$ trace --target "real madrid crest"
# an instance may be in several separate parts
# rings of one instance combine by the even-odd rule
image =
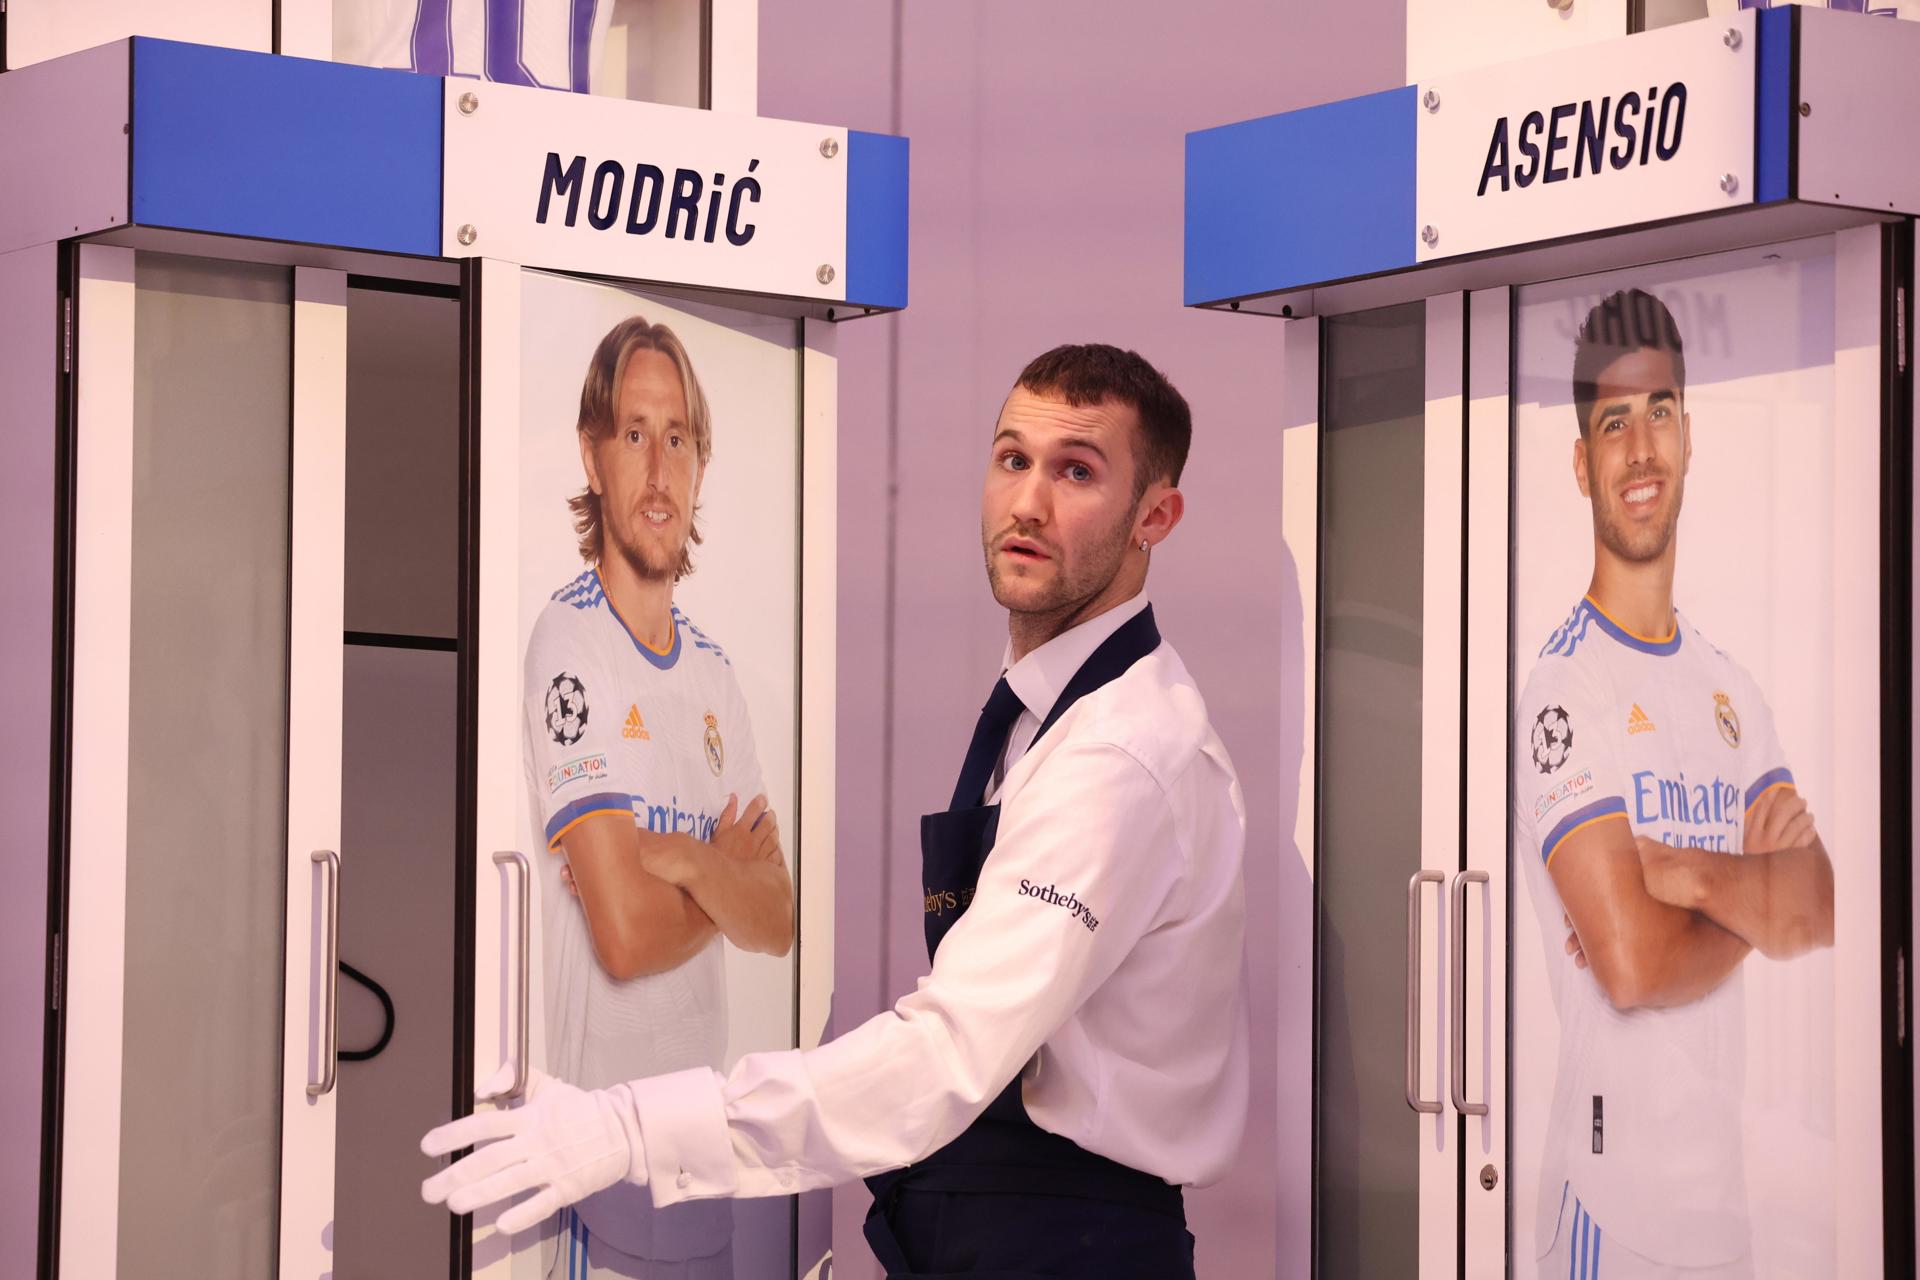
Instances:
[[[1721,735],[1729,745],[1738,748],[1740,740],[1740,724],[1738,716],[1731,704],[1728,695],[1717,690],[1713,695],[1715,706],[1714,711],[1715,723]]]
[[[724,746],[715,716],[709,711],[705,716],[705,727],[704,740],[706,759],[711,770],[716,777],[721,774],[724,762]]]

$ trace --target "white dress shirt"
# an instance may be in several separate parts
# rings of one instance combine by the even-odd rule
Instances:
[[[957,1137],[1016,1075],[1033,1122],[1096,1153],[1175,1184],[1203,1185],[1224,1175],[1241,1141],[1248,1096],[1248,1004],[1243,956],[1245,815],[1237,777],[1194,683],[1171,646],[1164,643],[1121,676],[1076,702],[1042,739],[1015,755],[1011,736],[997,836],[970,904],[938,948],[931,974],[890,1010],[816,1049],[747,1054],[727,1076],[704,1067],[631,1082],[641,1136],[633,1179],[647,1178],[657,1206],[706,1197],[779,1195],[837,1184],[920,1161]],[[1142,606],[1142,601],[1074,628],[1016,663],[1007,678],[1029,708],[1046,709],[1088,653]]]
[[[1028,751],[1044,719],[1073,677],[1096,649],[1121,627],[1148,607],[1149,599],[1142,593],[1046,642],[1015,662],[1010,640],[1002,664],[1002,674],[1024,707],[1009,731],[1007,743],[993,773],[984,799],[987,804],[998,803],[1007,771]]]

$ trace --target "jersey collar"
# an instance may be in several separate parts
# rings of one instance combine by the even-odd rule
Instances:
[[[1658,656],[1667,656],[1678,652],[1681,642],[1677,609],[1674,613],[1673,625],[1665,637],[1649,637],[1633,632],[1609,616],[1589,594],[1583,598],[1583,603],[1603,630],[1621,644],[1641,652]]]
[[[652,665],[663,670],[670,669],[676,665],[682,648],[680,617],[677,608],[671,611],[674,624],[673,638],[665,651],[655,649],[639,637],[620,614],[605,586],[597,564],[593,570],[596,583],[611,615],[632,643],[636,651]]]

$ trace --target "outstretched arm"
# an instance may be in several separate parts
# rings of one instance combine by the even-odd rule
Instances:
[[[1161,920],[1186,864],[1172,808],[1154,776],[1118,746],[1066,744],[1050,753],[1046,794],[1008,803],[972,904],[942,941],[930,975],[891,1010],[814,1049],[747,1054],[725,1076],[703,1067],[587,1092],[535,1075],[525,1106],[469,1115],[433,1130],[422,1144],[431,1156],[489,1143],[424,1182],[424,1196],[462,1213],[537,1188],[537,1193],[499,1216],[499,1230],[513,1232],[620,1178],[652,1186],[656,1207],[698,1197],[787,1195],[906,1165],[943,1146],[968,1125]],[[1236,787],[1221,820],[1245,832]],[[1237,956],[1241,941],[1236,923],[1217,940]]]
[[[1702,850],[1680,849],[1642,838],[1636,842],[1648,889],[1660,901],[1702,913],[1770,958],[1787,959],[1833,943],[1833,869],[1804,800],[1790,787],[1779,787],[1762,794],[1747,815],[1744,851],[1738,855]]]
[[[1587,962],[1604,993],[1616,1008],[1669,1007],[1696,1001],[1720,985],[1750,951],[1749,943],[1702,914],[1661,901],[1649,892],[1630,825],[1623,813],[1588,823],[1565,837],[1551,852],[1548,867]]]

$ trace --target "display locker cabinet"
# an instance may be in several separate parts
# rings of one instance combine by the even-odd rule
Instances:
[[[1312,1239],[1304,1252],[1317,1276],[1524,1277],[1623,1273],[1639,1259],[1771,1276],[1913,1274],[1911,1011],[1914,607],[1913,292],[1915,169],[1894,128],[1920,71],[1920,27],[1879,16],[1796,7],[1728,13],[1480,68],[1439,56],[1410,87],[1188,135],[1186,302],[1281,319],[1284,546],[1302,580],[1304,675],[1284,718],[1306,741],[1295,839],[1314,881],[1297,927],[1312,930]]]
[[[677,334],[688,416],[703,404],[711,449],[689,517],[701,532],[657,667],[700,662],[739,695],[691,710],[691,727],[596,680],[587,691],[602,730],[637,740],[689,731],[691,775],[766,790],[779,813],[798,941],[780,956],[715,946],[722,1001],[700,1022],[702,1062],[819,1042],[831,994],[834,633],[835,324],[905,306],[907,140],[754,116],[751,5],[618,4],[599,48],[643,94],[559,92],[508,74],[470,79],[325,61],[342,7],[283,4],[264,44],[244,4],[197,14],[213,31],[109,4],[70,14],[18,1],[1,18],[0,169],[11,197],[0,217],[0,617],[0,705],[9,719],[4,778],[6,1132],[0,1274],[29,1276],[546,1276],[578,1230],[558,1220],[514,1237],[420,1201],[420,1135],[453,1115],[517,1102],[532,1071],[578,1075],[555,1033],[567,933],[582,909],[539,805],[562,784],[608,771],[537,769],[530,733],[556,672],[531,673],[529,634],[543,611],[601,590],[571,507],[588,486],[577,416],[595,350],[637,319]],[[666,174],[731,172],[742,202],[732,238],[645,238],[535,213],[550,154],[602,156],[610,138],[648,137]],[[826,1264],[794,1241],[827,1238],[825,1196],[723,1204],[706,1227],[742,1276],[803,1275]],[[645,796],[626,785],[636,823],[703,819],[690,795]],[[657,1039],[688,1038],[662,1012]]]

